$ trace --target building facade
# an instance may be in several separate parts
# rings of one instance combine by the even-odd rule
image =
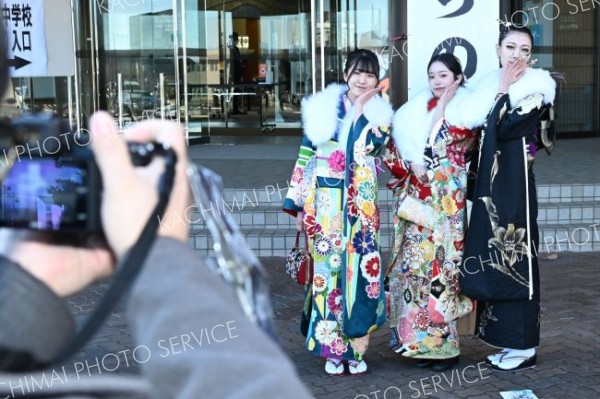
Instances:
[[[300,129],[300,103],[303,96],[322,89],[328,83],[342,80],[344,58],[350,48],[363,47],[376,51],[381,60],[384,93],[397,108],[409,97],[409,62],[411,47],[411,23],[419,19],[410,13],[410,1],[422,4],[423,0],[154,0],[67,0],[72,19],[75,72],[73,76],[23,77],[12,78],[12,95],[19,110],[47,110],[71,118],[74,124],[85,126],[88,117],[97,109],[109,110],[123,127],[135,121],[156,117],[181,121],[190,139],[207,140],[213,133],[235,128],[250,130]],[[600,0],[499,0],[499,7],[490,7],[492,18],[530,26],[536,35],[534,50],[539,66],[564,73],[567,83],[562,89],[556,106],[558,132],[567,137],[599,135],[600,53],[598,44],[600,33]],[[443,17],[468,12],[474,1],[468,0],[451,2],[430,0],[430,10]],[[433,36],[436,30],[435,21],[430,28]]]

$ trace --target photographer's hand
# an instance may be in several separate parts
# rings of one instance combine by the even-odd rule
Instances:
[[[0,252],[16,263],[46,285],[59,296],[64,297],[74,294],[96,280],[108,276],[113,270],[114,259],[109,249],[98,242],[90,241],[88,247],[76,247],[52,241],[50,236],[42,232],[28,230],[1,228],[0,233]]]
[[[134,167],[131,162],[125,141],[147,142],[154,141],[169,145],[177,153],[176,175],[167,210],[160,220],[159,234],[184,241],[188,238],[188,226],[185,210],[189,205],[189,189],[185,171],[187,155],[183,132],[179,124],[158,120],[150,120],[136,125],[124,133],[125,140],[119,135],[113,118],[105,112],[98,112],[90,119],[90,129],[92,136],[92,146],[103,180],[104,191],[101,211],[104,231],[110,246],[119,258],[136,242],[158,201],[157,185],[163,170],[163,160],[157,157],[147,167]]]
[[[132,164],[125,142],[118,132],[111,116],[102,112],[94,115],[90,122],[93,137],[92,147],[103,178],[104,191],[102,203],[102,217],[105,234],[112,251],[119,258],[135,243],[157,202],[157,181],[162,172],[162,161],[156,158],[149,166],[136,168]],[[29,272],[33,276],[44,283],[59,296],[70,296],[96,280],[110,275],[114,268],[114,256],[104,243],[91,242],[86,247],[67,245],[63,242],[58,244],[49,234],[27,230],[1,228],[0,233],[0,252]],[[183,133],[180,127],[174,123],[159,121],[149,121],[138,125],[125,133],[125,139],[132,141],[159,141],[169,144],[176,152],[178,157],[175,180],[166,214],[161,220],[160,235],[167,236],[183,241],[187,239],[188,229],[185,212],[188,205],[189,192],[185,170],[186,150]]]

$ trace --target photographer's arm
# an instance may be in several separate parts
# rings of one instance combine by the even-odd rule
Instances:
[[[152,356],[142,367],[146,376],[152,381],[155,397],[197,398],[199,391],[206,398],[251,398],[272,397],[276,391],[276,397],[299,398],[312,398],[311,394],[298,378],[294,366],[281,348],[260,329],[248,319],[242,311],[234,291],[218,276],[210,270],[208,266],[194,251],[181,242],[163,238],[156,243],[132,292],[127,311],[136,345],[144,345],[150,349]]]
[[[0,294],[0,350],[19,351],[27,352],[40,361],[46,361],[52,358],[56,353],[75,332],[75,326],[70,312],[65,302],[51,291],[46,285],[26,271],[21,267],[4,256],[0,256],[0,280],[2,287]]]
[[[168,208],[161,222],[160,237],[156,242],[132,291],[128,305],[127,314],[136,345],[146,345],[153,355],[142,366],[144,373],[152,382],[156,397],[197,398],[200,391],[204,397],[270,397],[275,391],[283,397],[310,398],[310,394],[297,377],[293,366],[281,349],[253,323],[244,314],[231,287],[209,269],[193,250],[187,247],[188,233],[185,212],[189,204],[189,188],[185,171],[186,150],[183,132],[179,126],[172,123],[154,121],[137,125],[124,136],[129,141],[160,141],[169,143],[178,154],[175,181]],[[124,227],[120,222],[127,220],[129,234],[142,226],[152,209],[156,196],[154,187],[145,184],[158,176],[152,168],[143,168],[136,172],[145,174],[146,180],[131,173],[123,142],[109,142],[115,135],[113,122],[104,115],[96,115],[91,124],[95,154],[105,183],[105,195],[103,205],[107,235],[113,248],[132,237],[121,237]],[[151,204],[144,212],[127,208],[141,204]],[[132,187],[138,187],[140,195],[132,193]],[[106,141],[97,136],[101,132],[108,137]],[[120,246],[115,251],[120,253],[128,248]]]

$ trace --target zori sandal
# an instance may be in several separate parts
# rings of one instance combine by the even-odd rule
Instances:
[[[360,375],[366,373],[367,369],[367,365],[365,361],[363,360],[359,361],[353,360],[349,360],[348,363],[349,367],[349,371],[351,375]]]
[[[344,374],[344,365],[342,361],[341,360],[329,358],[326,362],[325,366],[325,370],[329,375],[334,376],[340,376]]]
[[[508,353],[503,356],[497,364],[492,364],[492,369],[499,371],[513,371],[526,369],[530,368],[535,367],[537,359],[537,354],[530,357]]]
[[[503,356],[509,352],[509,350],[505,349],[503,349],[503,350],[495,354],[494,354],[487,356],[486,361],[485,361],[488,366],[497,365],[501,360]]]

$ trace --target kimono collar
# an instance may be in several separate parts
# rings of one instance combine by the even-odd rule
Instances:
[[[302,103],[302,121],[305,135],[315,147],[328,141],[334,139],[338,130],[337,137],[340,149],[345,152],[348,136],[354,120],[355,108],[348,99],[343,99],[348,89],[347,85],[331,84],[324,90],[304,99]],[[363,112],[368,121],[370,127],[377,127],[390,124],[393,115],[393,111],[389,103],[379,96],[374,96],[363,106]],[[337,118],[341,113],[339,108],[340,100],[345,106],[345,114],[340,122]]]
[[[433,118],[434,110],[437,105],[437,100],[432,97],[431,91],[427,88],[417,93],[394,114],[392,136],[403,160],[413,162],[424,163],[423,157],[427,142],[432,132],[431,130],[434,124]],[[463,108],[462,104],[465,99],[472,95],[471,91],[464,87],[459,87],[454,97],[446,106],[444,113],[444,118],[448,125],[473,129],[479,125],[469,116],[469,110]]]

